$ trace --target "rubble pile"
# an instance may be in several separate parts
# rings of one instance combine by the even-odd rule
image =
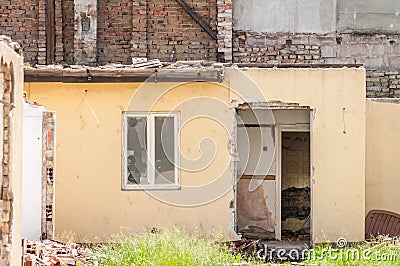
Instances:
[[[218,63],[211,61],[199,60],[187,61],[165,62],[158,59],[154,59],[150,60],[146,58],[132,58],[132,64],[111,63],[103,65],[92,66],[82,65],[56,64],[56,63],[49,65],[42,65],[25,63],[24,68],[30,70],[28,69],[51,70],[61,70],[65,69],[78,70],[106,70],[141,69],[160,69],[164,68],[171,69],[191,69],[214,68],[222,68],[223,63]],[[2,40],[0,35],[0,41]]]
[[[24,249],[23,266],[67,266],[74,265],[78,266],[94,265],[98,265],[98,264],[94,255],[90,249],[82,247],[77,244],[73,243],[64,243],[52,240],[34,241],[36,240],[24,240]]]
[[[301,229],[297,231],[286,230],[282,230],[282,238],[286,241],[302,241],[309,240],[310,238],[310,233],[307,231],[303,229]]]
[[[256,252],[262,247],[260,243],[260,240],[254,240],[240,239],[242,240],[231,241],[230,244],[230,249],[233,254],[237,254],[239,253],[245,256],[252,255]]]

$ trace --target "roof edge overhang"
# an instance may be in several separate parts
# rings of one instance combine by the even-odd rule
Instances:
[[[75,69],[67,68],[63,69],[57,68],[26,68],[24,71],[24,78],[25,82],[52,82],[75,83],[108,83],[131,82],[221,82],[222,69],[205,68],[195,69],[132,69],[128,68],[112,69],[105,69],[89,68]]]
[[[284,63],[279,64],[259,63],[248,63],[226,64],[216,63],[211,67],[205,67],[195,68],[191,67],[183,68],[133,68],[128,66],[116,68],[90,67],[81,66],[75,67],[68,67],[64,68],[52,65],[40,67],[24,68],[24,74],[25,82],[52,82],[75,83],[108,83],[131,82],[222,82],[224,77],[224,68],[255,69],[279,69],[298,68],[302,69],[307,68],[315,69],[344,68],[361,68],[363,64],[322,64]]]

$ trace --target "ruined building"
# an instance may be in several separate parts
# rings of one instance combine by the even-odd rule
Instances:
[[[40,122],[46,125],[41,145],[46,153],[40,177],[43,185],[42,211],[37,220],[38,235],[45,238],[71,230],[83,237],[105,239],[124,226],[138,231],[150,226],[173,224],[187,228],[198,226],[211,230],[220,227],[226,232],[259,239],[291,239],[293,232],[300,231],[311,242],[335,241],[346,231],[349,242],[365,240],[365,213],[376,208],[400,212],[395,196],[399,183],[395,160],[400,149],[398,118],[400,107],[395,99],[364,99],[368,98],[397,98],[400,94],[400,7],[397,0],[376,1],[316,0],[284,1],[228,0],[148,0],[144,1],[72,0],[1,0],[0,33],[8,35],[21,44],[26,64],[25,72],[25,92],[28,100],[41,103],[58,113],[56,123],[51,115]],[[149,68],[130,66],[134,58],[158,59],[170,63]],[[207,138],[214,140],[216,156],[210,162],[198,160],[203,152],[215,150],[201,142]],[[195,116],[216,118],[223,128],[205,119],[191,119]],[[259,184],[253,191],[248,189],[254,179]],[[51,152],[57,152],[57,163]],[[254,114],[262,118],[255,121]]]
[[[23,79],[23,59],[20,53],[18,44],[4,36],[0,36],[0,137],[0,151],[1,157],[0,180],[1,187],[0,202],[1,219],[0,238],[0,265],[20,265],[21,257],[21,207],[22,155],[22,101]]]
[[[295,5],[289,1],[219,0],[204,1],[182,0],[113,1],[101,0],[97,1],[85,0],[27,0],[23,1],[1,0],[0,33],[10,36],[22,45],[26,61],[38,64],[53,64],[51,63],[101,65],[112,63],[130,64],[132,57],[158,58],[165,61],[186,60],[204,60],[239,63],[257,63],[280,64],[284,63],[317,64],[363,64],[367,70],[367,97],[397,97],[400,93],[398,71],[400,64],[400,8],[397,0],[374,1],[370,0],[361,1],[329,0],[297,1]]]

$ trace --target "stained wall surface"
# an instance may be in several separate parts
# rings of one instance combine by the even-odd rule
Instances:
[[[232,199],[232,178],[230,170],[230,157],[227,149],[228,137],[232,123],[231,113],[227,105],[229,98],[229,92],[220,86],[208,83],[171,84],[165,83],[152,84],[142,90],[139,83],[100,83],[95,84],[51,83],[26,83],[25,88],[29,99],[39,101],[48,108],[57,111],[56,139],[57,169],[55,177],[55,236],[72,231],[83,241],[98,239],[105,239],[121,230],[141,231],[150,229],[154,226],[162,227],[176,225],[191,230],[198,228],[208,232],[214,230],[230,233],[230,211],[229,206]],[[122,113],[127,110],[136,112],[152,110],[167,112],[174,110],[180,113],[180,125],[181,164],[184,170],[180,170],[181,190],[154,191],[153,196],[144,191],[121,191]],[[210,119],[200,117],[188,120],[199,114],[218,115],[217,119],[222,125]],[[185,207],[177,203],[166,203],[156,197],[165,199],[166,196],[171,202],[184,202],[189,205],[200,205],[193,207]],[[202,138],[211,138],[215,145]],[[160,100],[156,98],[166,93]],[[210,182],[210,186],[201,187]]]
[[[240,70],[232,69],[225,72],[231,91],[231,101],[280,101],[288,103],[297,103],[303,106],[308,106],[315,111],[313,117],[310,121],[312,180],[311,188],[312,192],[312,238],[313,242],[335,241],[341,236],[345,236],[348,241],[359,241],[364,239],[365,199],[365,138],[365,70],[361,68],[345,68],[341,69],[249,69]]]
[[[261,1],[253,0],[237,0],[233,2],[234,30],[249,30],[259,32],[268,32],[272,33],[279,32],[285,32],[304,33],[308,32],[315,33],[325,33],[335,31],[336,27],[336,0],[284,0]]]
[[[26,83],[25,88],[29,99],[40,102],[50,109],[57,111],[57,157],[55,223],[56,236],[68,231],[74,232],[82,239],[106,238],[122,229],[140,231],[148,229],[155,225],[163,226],[177,225],[191,230],[198,226],[208,231],[219,229],[229,234],[232,227],[231,202],[233,198],[230,148],[233,129],[233,114],[231,107],[231,100],[276,100],[299,103],[315,110],[311,125],[312,164],[314,168],[312,175],[312,226],[314,242],[333,241],[345,233],[349,241],[358,241],[364,239],[365,196],[365,69],[342,69],[249,69],[237,73],[232,69],[226,69],[224,84],[198,83],[150,83],[146,85],[135,83]],[[143,191],[121,191],[121,139],[122,113],[127,110],[132,111],[180,111],[181,179],[181,190],[155,192],[151,195]],[[231,87],[231,92],[223,86]],[[167,199],[168,203],[158,199]],[[194,190],[188,187],[200,188]]]
[[[400,33],[400,5],[399,1],[393,0],[385,0],[377,1],[371,0],[357,1],[337,0],[338,26],[338,31],[343,32],[353,32],[370,33],[383,32],[395,34]]]

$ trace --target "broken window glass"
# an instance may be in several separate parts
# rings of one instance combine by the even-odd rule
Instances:
[[[127,136],[127,162],[128,184],[149,184],[149,179],[147,173],[147,150],[146,146],[147,125],[147,121],[146,117],[128,117],[127,121],[128,125]]]
[[[157,184],[173,184],[175,181],[174,148],[175,147],[174,134],[174,117],[155,117],[155,182]]]
[[[123,184],[123,188],[131,188],[135,189],[136,186],[151,186],[170,188],[176,188],[179,182],[178,177],[178,173],[176,165],[178,136],[178,114],[164,114],[160,113],[148,114],[138,114],[126,113],[124,121],[124,161],[122,162],[124,171]]]

